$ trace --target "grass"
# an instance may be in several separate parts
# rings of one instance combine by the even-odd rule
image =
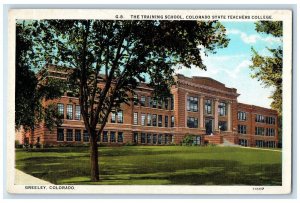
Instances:
[[[36,149],[29,151],[21,149],[16,150],[16,168],[21,170],[28,174],[55,184],[90,184],[119,185],[155,185],[159,184],[188,185],[282,185],[281,168],[281,152],[233,147],[197,147],[175,146],[125,146],[123,147],[99,147],[100,178],[101,182],[90,182],[89,156],[88,147],[82,147],[55,148],[43,149]]]

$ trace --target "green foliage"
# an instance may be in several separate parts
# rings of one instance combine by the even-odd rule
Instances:
[[[73,93],[79,96],[82,117],[86,128],[89,134],[92,148],[91,155],[95,153],[96,148],[95,139],[102,131],[107,121],[110,112],[118,110],[123,103],[129,104],[133,100],[132,96],[138,85],[145,81],[145,77],[149,78],[148,86],[154,89],[153,97],[160,98],[170,96],[170,88],[174,83],[175,66],[184,66],[189,68],[193,66],[206,70],[201,57],[201,53],[215,53],[216,48],[222,48],[227,46],[229,41],[226,37],[226,31],[224,26],[216,21],[166,21],[84,20],[31,20],[26,22],[27,28],[31,30],[31,39],[34,45],[32,51],[36,56],[30,61],[36,67],[47,64],[52,64],[73,68],[67,81]],[[91,162],[92,172],[97,173],[98,168],[95,156]],[[98,180],[97,174],[92,173],[91,180]],[[100,124],[100,128],[96,135],[96,127]],[[104,86],[98,85],[101,80]]]
[[[281,21],[260,21],[254,24],[256,24],[256,31],[258,32],[267,33],[265,34],[270,34],[276,37],[282,37],[283,33],[283,28],[282,30],[283,24],[283,22]]]
[[[16,129],[19,129],[21,125],[24,127],[25,131],[31,129],[34,125],[36,120],[39,120],[39,117],[35,117],[33,112],[37,110],[36,109],[40,107],[38,100],[36,96],[36,89],[38,81],[33,71],[30,70],[28,59],[28,52],[32,46],[32,42],[28,38],[29,32],[28,34],[28,29],[23,29],[23,25],[17,25],[16,28],[16,85],[16,89],[15,96],[16,94],[15,103],[15,125]]]
[[[194,65],[202,69],[206,69],[200,54],[203,50],[206,54],[210,52],[215,53],[216,48],[226,47],[229,41],[225,35],[225,29],[223,25],[215,21],[204,22],[192,21],[113,21],[91,20],[42,20],[40,21],[27,21],[26,25],[30,29],[34,46],[33,50],[35,57],[31,62],[37,67],[45,64],[44,62],[71,67],[73,72],[68,80],[69,86],[73,92],[81,97],[83,117],[88,131],[95,128],[98,122],[105,126],[108,115],[111,111],[120,108],[121,103],[130,103],[132,94],[138,85],[145,80],[146,75],[149,79],[149,86],[155,90],[153,96],[162,98],[170,95],[169,89],[174,83],[173,77],[175,65],[190,67]],[[104,81],[106,85],[102,88],[96,85],[100,79]]]
[[[45,119],[45,125],[48,129],[53,130],[51,129],[55,126],[61,126],[62,122],[62,118],[61,120],[60,117],[57,107],[57,105],[55,104],[49,104],[45,109],[45,116],[44,121]]]
[[[251,76],[261,82],[265,87],[271,87],[275,88],[274,93],[269,97],[272,99],[271,108],[278,111],[278,125],[279,129],[278,132],[279,138],[279,142],[281,142],[282,114],[282,78],[283,58],[283,54],[282,45],[274,49],[266,48],[270,51],[270,56],[264,56],[260,55],[257,51],[252,48],[253,55],[252,58],[252,64],[249,68],[254,72]],[[275,37],[281,38],[283,33],[282,21],[261,21],[256,23],[256,31],[260,32],[273,35]]]
[[[192,135],[186,135],[182,141],[182,145],[185,146],[192,146],[194,142],[194,136]]]

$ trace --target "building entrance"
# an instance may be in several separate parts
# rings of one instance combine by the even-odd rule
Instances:
[[[213,119],[205,119],[205,123],[206,135],[210,135],[213,131]]]

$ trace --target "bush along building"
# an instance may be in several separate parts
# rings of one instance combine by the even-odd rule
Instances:
[[[149,145],[159,145],[180,144],[187,135],[192,136],[194,145],[215,144],[221,144],[225,143],[256,147],[276,147],[278,142],[278,134],[277,111],[252,105],[239,103],[237,100],[238,94],[236,88],[228,88],[223,84],[213,79],[205,77],[194,77],[190,78],[182,75],[175,75],[175,83],[171,89],[172,96],[163,100],[156,100],[151,97],[152,89],[143,83],[136,89],[134,99],[130,105],[123,104],[120,111],[111,113],[109,117],[105,128],[98,140],[99,144],[110,145],[122,145],[126,144]],[[23,144],[25,140],[31,144],[52,145],[81,145],[89,142],[89,137],[80,114],[79,99],[66,93],[59,99],[44,102],[46,106],[50,103],[55,103],[63,121],[62,125],[51,130],[47,129],[43,123],[36,127],[33,135],[25,134],[20,141]],[[49,77],[65,78],[69,71],[58,71],[55,66],[51,66],[47,69]]]

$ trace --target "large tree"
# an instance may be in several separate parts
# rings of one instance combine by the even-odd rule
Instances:
[[[201,52],[208,53],[227,46],[229,40],[226,38],[224,26],[215,21],[204,22],[196,21],[119,21],[97,20],[45,20],[43,21],[32,21],[32,39],[36,45],[35,50],[37,58],[41,58],[48,63],[64,66],[71,67],[72,71],[68,80],[73,91],[78,94],[82,117],[90,138],[91,181],[99,181],[99,170],[98,161],[97,138],[102,132],[106,124],[110,112],[117,111],[122,103],[130,103],[135,90],[139,83],[148,78],[148,85],[154,89],[154,97],[161,97],[168,96],[170,87],[174,82],[173,77],[176,64],[190,68],[193,64],[201,69],[207,69],[202,62]]]
[[[253,72],[251,76],[259,81],[266,87],[271,87],[275,88],[274,93],[269,97],[272,99],[271,108],[278,111],[279,140],[281,143],[281,136],[282,104],[282,79],[283,57],[283,53],[282,46],[279,46],[275,48],[267,48],[270,54],[266,56],[259,54],[256,50],[252,49],[253,54],[252,59],[252,63],[250,68]],[[269,34],[277,38],[282,38],[283,32],[282,21],[261,21],[256,23],[256,31],[262,33]]]
[[[61,96],[64,92],[64,86],[62,81],[53,79],[50,79],[47,84],[40,81],[45,77],[42,76],[38,78],[30,60],[35,57],[34,53],[32,50],[34,46],[31,36],[31,29],[23,22],[18,22],[16,25],[16,75],[15,102],[15,128],[19,130],[21,126],[25,131],[29,131],[33,136],[36,125],[43,121],[50,130],[53,126],[61,124],[61,121],[58,116],[57,109],[52,107],[54,105],[43,106],[41,101],[45,100],[57,98]],[[32,141],[31,139],[31,144],[35,144]]]

